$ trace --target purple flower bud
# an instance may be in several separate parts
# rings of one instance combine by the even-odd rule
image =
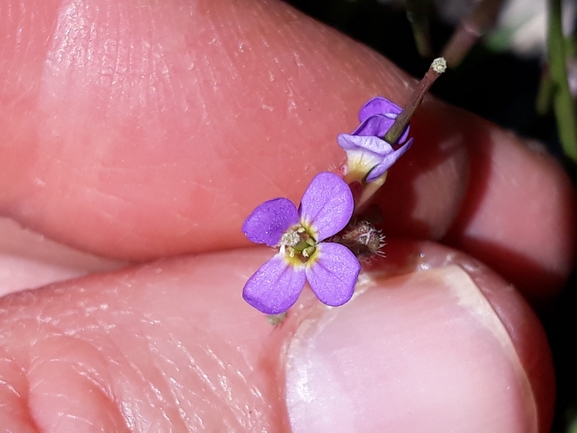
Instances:
[[[361,180],[365,178],[367,182],[371,182],[382,176],[409,148],[414,140],[408,139],[409,131],[408,125],[395,148],[383,138],[402,109],[392,102],[382,97],[376,97],[367,102],[361,109],[359,113],[359,119],[361,123],[352,134],[339,134],[337,139],[339,146],[347,152],[347,176],[353,180]]]

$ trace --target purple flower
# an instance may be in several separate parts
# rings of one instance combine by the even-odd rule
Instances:
[[[360,126],[351,134],[339,134],[337,139],[339,146],[347,152],[347,177],[357,181],[366,178],[366,182],[372,182],[381,176],[409,149],[413,140],[407,140],[409,133],[408,125],[398,141],[399,147],[395,149],[383,139],[385,135],[402,109],[391,101],[381,97],[376,97],[367,102],[361,109],[359,113]]]
[[[279,198],[267,201],[258,206],[244,222],[242,230],[250,241],[280,248],[279,252],[256,271],[247,282],[243,291],[243,298],[253,307],[266,314],[272,315],[286,312],[296,301],[307,281],[318,298],[324,303],[331,306],[338,306],[347,302],[352,296],[360,269],[359,261],[349,249],[342,245],[323,241],[341,231],[348,223],[353,213],[354,201],[349,187],[340,177],[332,173],[320,173],[314,178],[304,194],[299,208],[286,198]]]

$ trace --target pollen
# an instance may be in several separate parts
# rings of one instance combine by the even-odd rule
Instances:
[[[295,230],[291,229],[282,235],[280,242],[281,247],[292,247],[298,244],[301,240],[301,238],[298,232],[298,230]]]

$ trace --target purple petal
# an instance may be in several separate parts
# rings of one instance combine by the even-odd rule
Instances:
[[[242,230],[249,240],[253,242],[270,246],[276,246],[288,228],[299,223],[299,217],[296,207],[292,202],[285,198],[278,198],[267,201],[258,206],[247,218],[243,223]]]
[[[317,245],[316,257],[311,258],[311,260],[317,259],[306,270],[306,276],[310,286],[320,301],[330,306],[338,306],[344,304],[352,297],[361,267],[359,261],[349,249],[342,245],[334,243],[327,242]]]
[[[360,150],[371,153],[381,158],[389,154],[394,152],[394,150],[386,141],[374,136],[365,136],[345,134],[339,134],[337,141],[340,147],[346,150]]]
[[[409,141],[398,149],[384,156],[382,162],[377,165],[368,175],[366,181],[368,182],[372,182],[386,172],[412,145],[413,139],[410,139]]]
[[[396,115],[392,118],[388,118],[381,115],[375,115],[365,120],[351,135],[366,136],[375,136],[383,139],[385,135],[393,124],[396,117]],[[410,127],[408,124],[396,143],[403,144],[407,139],[410,131]]]
[[[363,105],[359,112],[359,121],[363,122],[370,117],[378,114],[383,115],[387,115],[394,114],[395,118],[402,110],[400,107],[387,99],[382,97],[375,97]]]
[[[368,118],[359,125],[352,134],[362,136],[370,136],[383,137],[390,128],[394,122],[395,117],[393,118],[389,118],[382,115],[375,115]]]
[[[382,156],[372,152],[359,148],[352,147],[351,149],[345,149],[347,157],[347,166],[348,170],[356,171],[364,173],[365,175],[372,169],[373,169],[381,163],[383,158]]]
[[[317,175],[312,181],[303,196],[299,210],[301,220],[301,224],[308,224],[315,232],[313,234],[319,242],[335,234],[344,228],[349,221],[352,215],[354,207],[354,200],[349,186],[338,176],[332,173],[325,172]]]
[[[266,314],[273,315],[287,311],[296,301],[304,286],[305,282],[305,274],[304,265],[296,267],[286,262],[282,254],[277,254],[271,259],[259,268],[255,274],[250,277],[244,287],[243,294],[245,301],[258,310]]]

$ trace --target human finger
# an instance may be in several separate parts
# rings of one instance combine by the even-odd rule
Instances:
[[[75,431],[82,429],[129,431],[209,428],[230,431],[328,431],[339,426],[349,431],[413,431],[424,428],[428,431],[546,431],[551,418],[553,387],[551,361],[541,327],[521,297],[479,263],[440,246],[424,243],[390,242],[388,256],[362,276],[356,297],[347,305],[333,309],[322,306],[307,290],[284,323],[275,328],[241,299],[240,293],[247,276],[271,255],[269,249],[247,249],[171,259],[7,296],[1,300],[0,371],[3,387],[1,427],[14,430]]]
[[[335,143],[337,133],[354,129],[357,109],[369,98],[380,93],[402,105],[415,82],[372,51],[280,3],[240,3],[222,0],[196,9],[187,2],[170,2],[155,8],[134,8],[128,2],[44,3],[40,9],[24,0],[13,0],[0,5],[6,36],[0,40],[2,82],[0,120],[2,128],[1,211],[44,235],[86,251],[124,260],[147,260],[162,256],[236,247],[248,244],[238,229],[246,216],[260,201],[284,195],[296,201],[312,177],[320,171],[338,170],[345,156]],[[417,238],[443,238],[458,215],[465,215],[451,232],[454,244],[490,260],[491,245],[505,251],[494,264],[504,275],[528,291],[550,293],[562,284],[573,262],[575,243],[570,233],[575,212],[573,193],[560,167],[543,157],[541,163],[529,163],[533,156],[518,150],[517,140],[485,122],[429,98],[413,122],[415,146],[391,171],[381,202],[387,234]],[[523,190],[527,179],[546,179],[550,196],[528,194],[550,204],[546,219],[528,199],[519,204],[510,198],[520,195],[514,188],[497,189],[497,195],[478,194],[488,185],[497,185],[502,172],[487,169],[481,177],[478,172],[493,155],[481,148],[502,156],[501,168],[512,155],[520,160],[514,185]],[[523,218],[515,218],[515,231],[498,219],[503,214],[499,197],[514,205]],[[496,216],[492,224],[477,225],[476,234],[464,221],[478,217],[483,215]],[[508,230],[516,235],[500,238],[494,236]]]

